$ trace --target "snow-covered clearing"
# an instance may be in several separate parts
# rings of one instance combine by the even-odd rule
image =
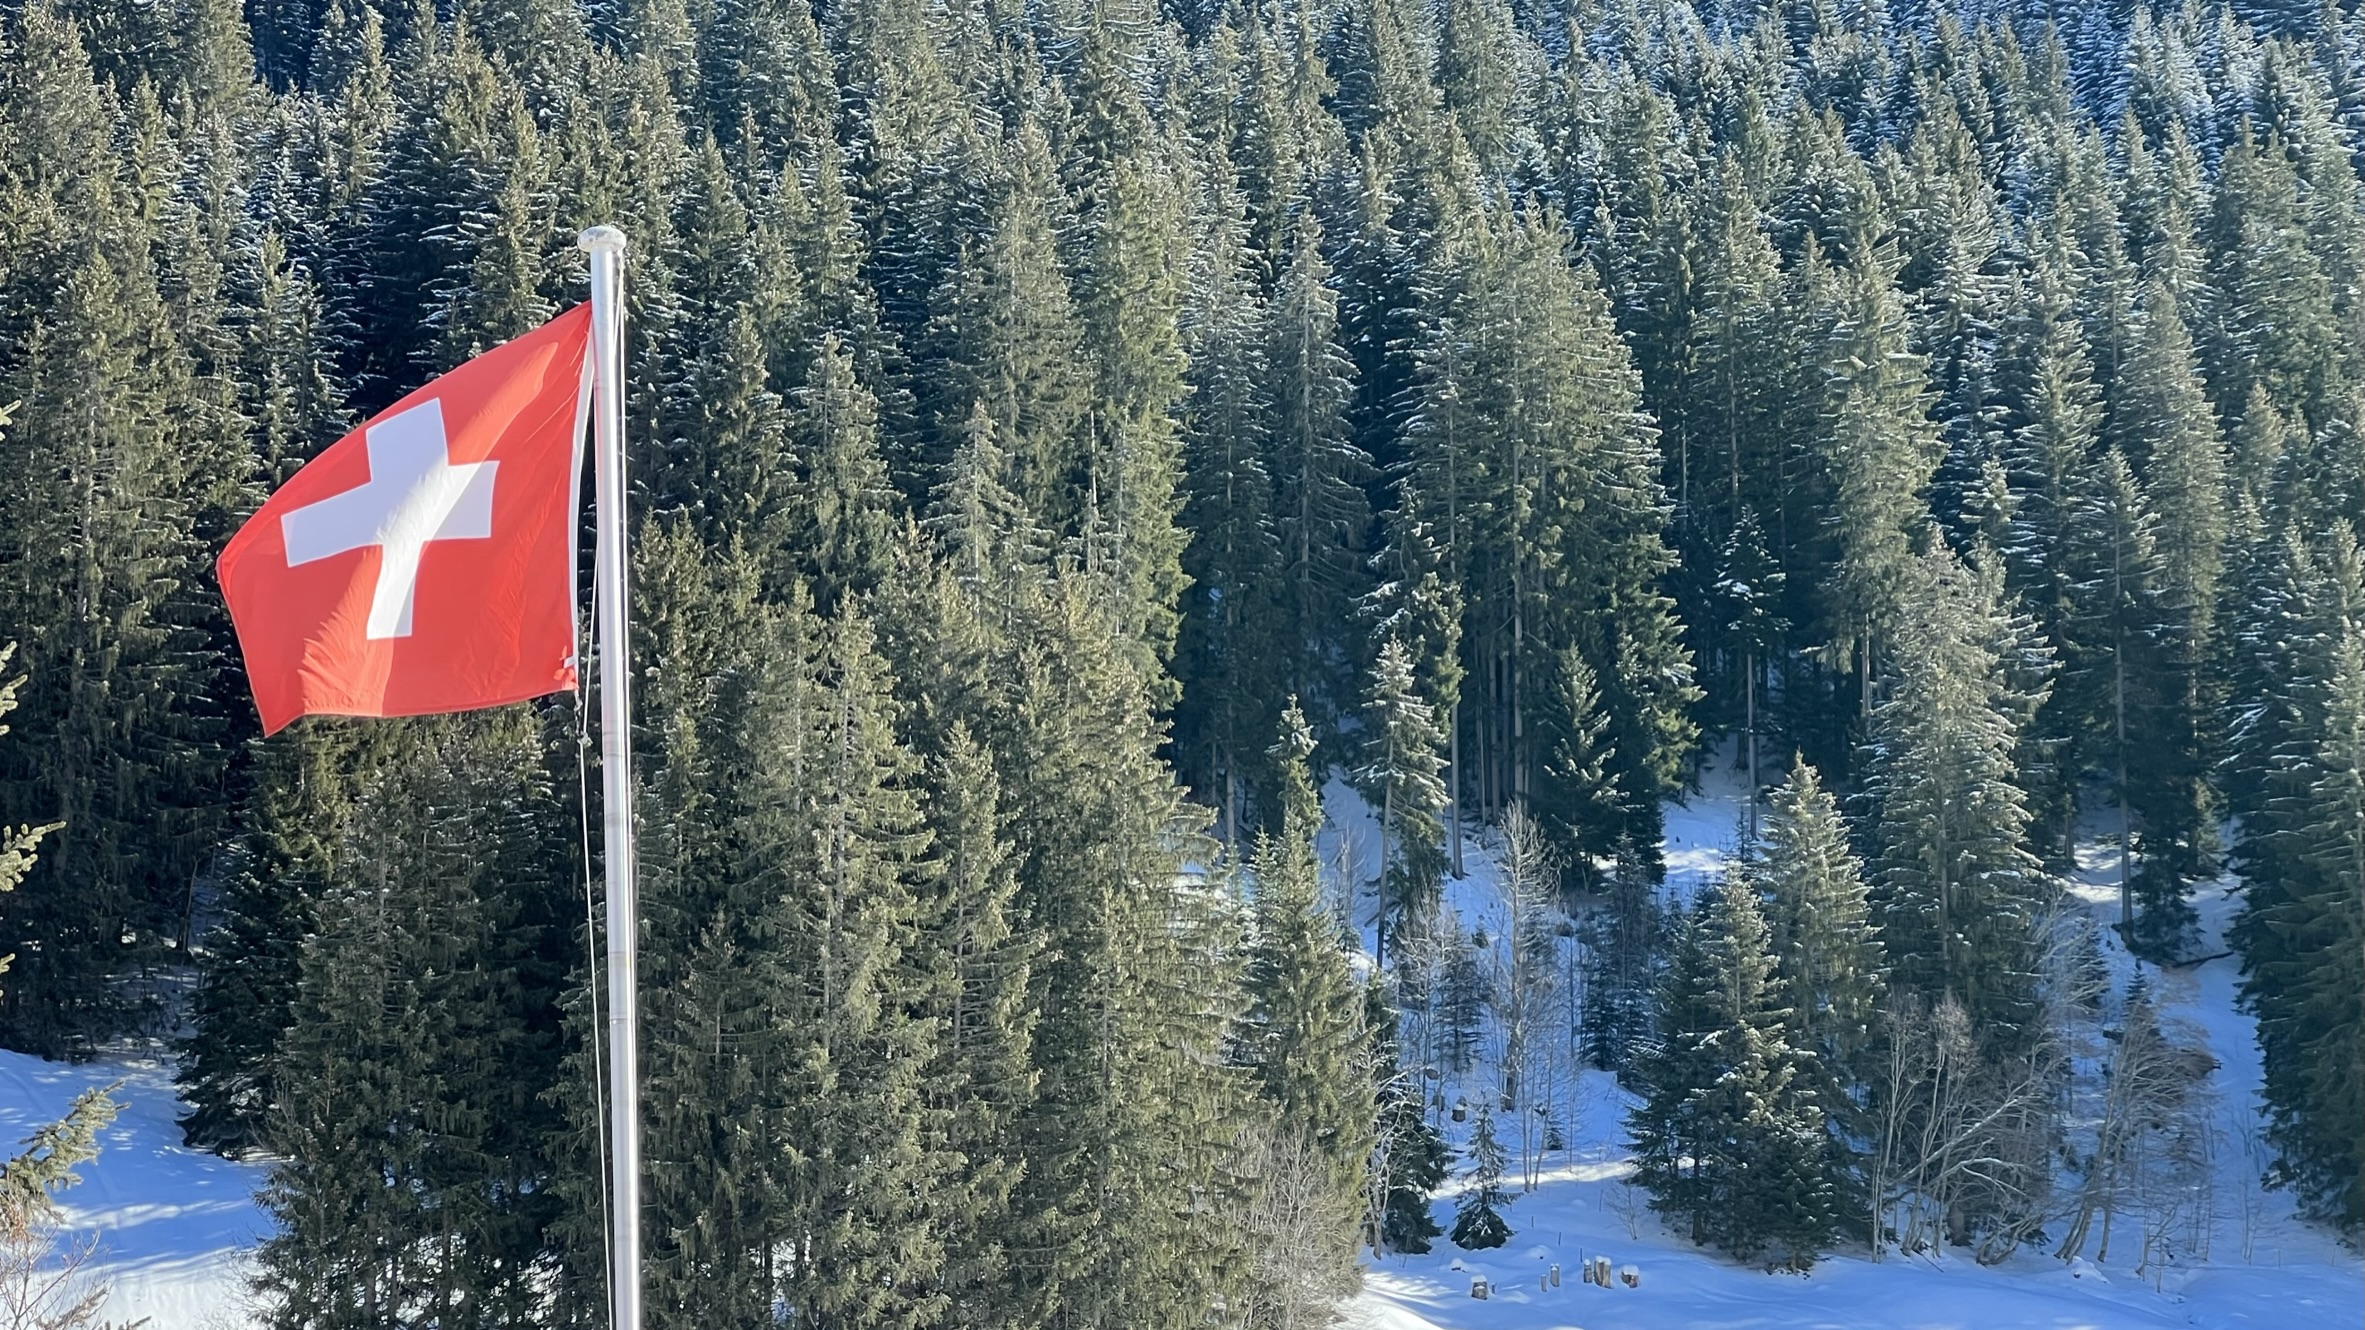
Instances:
[[[55,1064],[0,1051],[0,1154],[15,1154],[15,1145],[41,1124],[60,1118],[75,1097],[88,1088],[120,1084],[112,1094],[123,1110],[102,1136],[100,1156],[78,1170],[81,1182],[61,1195],[69,1243],[97,1243],[92,1269],[111,1286],[103,1314],[110,1325],[126,1326],[146,1318],[149,1330],[227,1330],[244,1324],[246,1255],[269,1227],[253,1199],[265,1170],[183,1147],[168,1056],[129,1056],[82,1065]]]
[[[2134,1243],[2119,1241],[2107,1268],[2024,1249],[1997,1267],[1983,1268],[1965,1256],[1833,1255],[1804,1276],[1767,1274],[1726,1261],[1667,1231],[1623,1178],[1630,1172],[1621,1120],[1630,1100],[1604,1073],[1587,1072],[1573,1094],[1567,1152],[1551,1154],[1539,1186],[1519,1196],[1516,1148],[1510,1184],[1517,1198],[1506,1215],[1516,1234],[1504,1248],[1470,1254],[1440,1237],[1429,1255],[1380,1258],[1367,1272],[1365,1290],[1345,1307],[1347,1325],[1375,1330],[1947,1330],[2123,1330],[2175,1326],[2353,1330],[2365,1323],[2365,1263],[2322,1230],[2295,1219],[2289,1196],[2262,1190],[2257,1177],[2268,1155],[2258,1138],[2260,1066],[2250,1020],[2235,1007],[2237,961],[2224,957],[2151,977],[2166,1021],[2181,1021],[2206,1042],[2218,1065],[2210,1080],[2215,1137],[2208,1221],[2190,1227],[2180,1255],[2163,1270],[2133,1271]],[[1721,871],[1738,838],[1745,791],[1726,750],[1703,775],[1701,793],[1667,809],[1669,894],[1683,899]],[[1465,927],[1499,932],[1502,910],[1489,856],[1473,844],[1464,880],[1448,883],[1447,898]],[[2105,923],[2116,917],[2116,850],[2088,849],[2073,889]],[[1376,854],[1369,811],[1341,784],[1326,791],[1342,842]],[[2222,932],[2240,903],[2220,882],[2196,893],[2208,954],[2223,951]],[[1638,1269],[1639,1286],[1594,1287],[1579,1281],[1581,1263],[1595,1256]],[[2122,989],[2135,964],[2108,931],[2102,937],[2115,981]],[[1452,1184],[1434,1207],[1441,1227],[1451,1228]],[[1492,1286],[1485,1301],[1471,1296],[1478,1277]],[[1447,1123],[1457,1148],[1468,1125]],[[1466,1087],[1491,1074],[1482,1069],[1463,1079]],[[1563,1282],[1543,1286],[1554,1264]]]
[[[1463,1253],[1441,1238],[1431,1255],[1378,1260],[1345,1312],[1348,1325],[1382,1330],[1837,1330],[1841,1328],[2111,1330],[2180,1326],[2353,1330],[2365,1322],[2365,1263],[2292,1213],[2288,1197],[2259,1188],[2259,1062],[2248,1019],[2235,1009],[2236,963],[2227,957],[2154,977],[2165,1015],[2196,1029],[2219,1064],[2212,1078],[2216,1135],[2206,1254],[2188,1250],[2155,1278],[2129,1268],[2134,1243],[2121,1243],[2108,1268],[2065,1264],[2029,1250],[1992,1269],[1958,1258],[1832,1256],[1806,1276],[1766,1275],[1701,1252],[1665,1230],[1621,1180],[1627,1173],[1621,1122],[1627,1099],[1605,1074],[1587,1072],[1571,1094],[1569,1150],[1548,1154],[1539,1185],[1510,1206],[1511,1245],[1485,1253]],[[119,1081],[124,1112],[105,1135],[105,1151],[64,1199],[74,1237],[100,1243],[102,1272],[113,1286],[105,1314],[118,1325],[145,1316],[152,1330],[222,1330],[244,1324],[246,1256],[267,1226],[252,1198],[264,1170],[181,1148],[169,1066],[157,1055],[68,1067],[0,1053],[0,1145],[59,1115],[82,1088]],[[1702,793],[1667,810],[1670,891],[1684,897],[1720,871],[1737,837],[1743,788],[1725,760],[1705,772]],[[1371,812],[1341,783],[1325,791],[1335,822],[1324,838],[1325,857],[1349,882],[1369,879],[1379,844]],[[1485,845],[1467,844],[1468,877],[1449,885],[1448,901],[1469,927],[1500,934],[1502,909]],[[2105,919],[2115,907],[2115,858],[2091,851],[2075,889]],[[1639,1287],[1594,1288],[1579,1281],[1580,1262],[1598,1255],[1639,1270]],[[2238,902],[2217,883],[2196,895],[2213,953]],[[2123,983],[2133,963],[2106,933],[2113,970]],[[1357,920],[1370,946],[1369,904],[1358,901]],[[1479,1275],[1494,1286],[1486,1301],[1469,1296]],[[1563,1275],[1559,1288],[1538,1287],[1555,1263]],[[1451,1185],[1436,1210],[1450,1226]]]

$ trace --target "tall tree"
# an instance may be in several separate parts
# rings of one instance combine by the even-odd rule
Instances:
[[[1352,440],[1348,412],[1354,394],[1353,365],[1338,345],[1338,296],[1320,250],[1321,232],[1310,216],[1301,222],[1288,265],[1280,276],[1270,304],[1266,377],[1273,418],[1267,433],[1277,529],[1285,535],[1281,544],[1282,628],[1288,686],[1319,719],[1351,708],[1350,691],[1337,648],[1330,642],[1331,626],[1343,622],[1363,589],[1363,550],[1371,520],[1363,486],[1372,462]]]
[[[1314,1256],[1334,1271],[1352,1270],[1366,1175],[1375,1145],[1376,1100],[1363,993],[1350,968],[1341,924],[1326,903],[1315,842],[1323,817],[1306,765],[1314,749],[1306,718],[1293,707],[1286,711],[1279,756],[1284,798],[1280,832],[1260,837],[1252,866],[1255,896],[1246,978],[1251,1003],[1246,1034],[1248,1057],[1281,1132],[1300,1134],[1322,1164],[1316,1201],[1326,1214],[1323,1230],[1331,1240]]]
[[[1833,795],[1823,787],[1817,769],[1800,760],[1773,795],[1760,861],[1751,867],[1751,878],[1765,892],[1770,947],[1792,1044],[1812,1055],[1825,1078],[1822,1111],[1836,1120],[1843,1119],[1850,1104],[1845,1096],[1870,1084],[1878,1009],[1886,984],[1887,954],[1871,909],[1868,884]]]
[[[1434,707],[1418,690],[1410,656],[1401,641],[1391,638],[1383,644],[1373,670],[1363,710],[1365,723],[1364,760],[1354,771],[1357,787],[1380,809],[1379,947],[1383,963],[1389,935],[1417,926],[1432,916],[1447,863],[1440,815],[1445,806],[1443,739]]]
[[[1814,1087],[1820,1079],[1814,1056],[1790,1045],[1769,931],[1752,884],[1737,874],[1726,879],[1684,928],[1674,951],[1659,1007],[1660,1041],[1637,1068],[1645,1097],[1627,1116],[1636,1149],[1639,1180],[1660,1212],[1685,1223],[1694,1242],[1718,1247],[1743,1260],[1804,1270],[1829,1246],[1838,1225],[1838,1197],[1826,1163],[1830,1151]]]
[[[2020,730],[2043,692],[2030,695],[2016,677],[2019,655],[2043,650],[2029,641],[2028,626],[2002,603],[2000,576],[1992,565],[1966,566],[1941,547],[1920,559],[1914,571],[1921,585],[1900,628],[1884,699],[1874,713],[1874,744],[1866,782],[1876,851],[1872,864],[1883,939],[1894,962],[1893,983],[1936,999],[1949,996],[1969,1011],[1984,1042],[1999,1048],[2026,1048],[2042,1033],[2036,919],[2056,889],[2025,844],[2029,813],[2014,779],[2013,756]]]

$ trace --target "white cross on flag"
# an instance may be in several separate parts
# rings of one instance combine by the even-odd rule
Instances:
[[[496,705],[574,687],[574,563],[579,455],[587,387],[588,306],[581,306],[423,386],[307,463],[231,538],[217,565],[267,735],[304,714],[415,715]]]

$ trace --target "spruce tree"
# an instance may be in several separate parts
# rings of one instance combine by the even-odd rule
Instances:
[[[1330,270],[1322,258],[1320,229],[1309,219],[1301,222],[1289,264],[1280,276],[1269,307],[1265,377],[1273,418],[1267,433],[1276,525],[1281,534],[1281,642],[1287,687],[1320,718],[1352,706],[1346,681],[1334,678],[1333,651],[1325,639],[1364,590],[1362,552],[1371,520],[1363,487],[1372,461],[1350,438],[1348,410],[1354,394],[1353,366],[1338,345],[1338,300]]]
[[[558,1194],[548,1186],[559,1066],[551,921],[566,895],[536,895],[568,881],[557,815],[539,764],[537,726],[522,710],[415,722],[409,750],[363,792],[338,874],[318,903],[318,930],[307,940],[267,1143],[277,1157],[261,1198],[277,1229],[260,1248],[258,1286],[272,1296],[274,1325],[366,1327],[415,1318],[492,1327],[532,1316],[547,1292],[537,1271],[544,1232],[558,1216]]]
[[[1447,863],[1440,815],[1445,805],[1443,738],[1433,706],[1417,691],[1411,659],[1402,642],[1390,637],[1380,649],[1365,701],[1364,762],[1355,769],[1355,781],[1367,800],[1380,808],[1380,953],[1384,963],[1387,938],[1432,916]]]
[[[2014,657],[2038,651],[2025,624],[2001,603],[2000,578],[1992,565],[1966,566],[1941,547],[1917,563],[1921,587],[1898,634],[1885,700],[1876,708],[1865,792],[1872,816],[1874,896],[1896,986],[1962,1004],[1988,1047],[2022,1050],[2041,1036],[2036,922],[2055,888],[2025,844],[2029,813],[2014,779],[2013,756],[2020,731],[2036,701],[2013,678]]]
[[[1502,1247],[1514,1235],[1503,1213],[1513,1199],[1506,1195],[1501,1182],[1508,1157],[1497,1137],[1492,1096],[1483,1098],[1466,1154],[1473,1166],[1465,1187],[1456,1202],[1456,1215],[1449,1239],[1465,1250],[1484,1250]]]
[[[1432,1214],[1432,1194],[1448,1175],[1452,1155],[1425,1113],[1422,1070],[1405,1068],[1401,1059],[1397,1008],[1388,1001],[1384,983],[1377,975],[1368,987],[1367,1019],[1379,1074],[1376,1127],[1378,1143],[1367,1188],[1376,1194],[1375,1213],[1367,1215],[1367,1236],[1372,1251],[1424,1254],[1441,1231]]]
[[[1229,163],[1210,164],[1209,223],[1194,247],[1182,318],[1192,389],[1185,416],[1184,521],[1191,533],[1182,564],[1191,584],[1185,593],[1175,669],[1183,693],[1175,715],[1174,749],[1178,768],[1218,815],[1217,832],[1236,852],[1252,838],[1244,828],[1271,822],[1276,785],[1266,760],[1267,738],[1276,731],[1287,691],[1281,598],[1284,555],[1267,455],[1271,415],[1265,311],[1254,287],[1238,191],[1228,188]]]
[[[1602,901],[1582,926],[1584,992],[1580,1014],[1580,1036],[1585,1058],[1593,1066],[1625,1077],[1633,1070],[1637,1047],[1650,1035],[1654,987],[1658,978],[1668,920],[1649,866],[1625,844],[1606,883]]]
[[[1283,798],[1281,830],[1260,838],[1251,864],[1256,894],[1246,976],[1249,998],[1248,1057],[1282,1131],[1302,1133],[1325,1163],[1325,1205],[1336,1212],[1335,1229],[1351,1246],[1331,1253],[1332,1260],[1350,1261],[1354,1221],[1362,1213],[1364,1176],[1374,1144],[1374,1088],[1362,994],[1350,969],[1340,922],[1326,904],[1315,840],[1323,815],[1307,770],[1313,740],[1306,719],[1293,706],[1286,711],[1278,756]]]
[[[1925,359],[1912,353],[1892,258],[1860,254],[1835,275],[1836,327],[1820,353],[1829,375],[1820,439],[1822,463],[1831,478],[1834,500],[1826,519],[1837,541],[1826,596],[1826,639],[1832,652],[1855,659],[1863,714],[1869,718],[1875,662],[1894,648],[1916,581],[1916,551],[1926,540],[1924,494],[1944,451],[1944,441],[1929,412],[1932,401]]]
[[[995,1325],[997,1287],[1007,1268],[1009,1196],[1019,1177],[1016,1120],[1033,1096],[1037,1079],[1029,1057],[1037,1016],[1027,986],[1041,950],[1041,931],[1022,917],[1007,843],[999,833],[1000,786],[987,751],[956,721],[940,758],[933,763],[927,780],[932,869],[918,919],[920,932],[903,961],[914,973],[913,1017],[937,1021],[936,1058],[922,1078],[929,1144],[947,1152],[947,1172],[928,1201],[943,1226],[945,1320],[954,1325]]]
[[[90,231],[61,253],[60,287],[39,306],[44,316],[10,340],[0,365],[0,399],[22,402],[0,466],[0,618],[17,625],[30,681],[20,696],[19,729],[42,740],[0,754],[0,821],[65,823],[0,918],[0,946],[17,953],[19,982],[0,1002],[0,1043],[51,1055],[84,1054],[137,1019],[146,1003],[139,976],[187,940],[194,882],[221,824],[227,761],[220,644],[203,630],[217,617],[196,522],[215,504],[234,499],[247,459],[215,452],[190,423],[199,415],[191,368],[162,299],[140,201],[108,181],[86,198]],[[29,73],[6,76],[21,91]]]
[[[54,1193],[78,1180],[71,1170],[98,1154],[97,1136],[120,1111],[105,1089],[93,1088],[78,1094],[63,1120],[42,1126],[25,1143],[23,1152],[11,1158],[0,1158],[0,1238],[14,1243],[51,1215]],[[0,896],[14,890],[32,865],[40,840],[57,827],[0,826]],[[42,1279],[44,1272],[30,1269],[31,1287],[10,1290],[13,1311],[29,1306],[29,1315],[43,1315],[54,1293],[80,1297],[77,1288],[57,1290]],[[0,676],[0,719],[14,709],[16,692],[23,679]],[[14,652],[14,643],[0,643],[0,671],[5,671]],[[0,975],[5,975],[11,957],[0,956]],[[0,428],[7,424],[8,412],[0,409]],[[1407,1167],[1418,1167],[1413,1154],[1407,1153]],[[0,737],[6,737],[9,728],[0,722]]]
[[[1659,1042],[1637,1069],[1645,1097],[1629,1114],[1640,1184],[1651,1192],[1653,1208],[1687,1225],[1691,1240],[1770,1267],[1807,1268],[1827,1249],[1839,1224],[1839,1206],[1816,1088],[1822,1074],[1812,1053],[1791,1045],[1775,955],[1753,883],[1739,875],[1727,877],[1683,929],[1658,1003]]]
[[[2365,706],[2365,648],[2357,625],[2365,607],[2365,560],[2344,528],[2318,550],[2290,545],[2292,574],[2280,608],[2279,695],[2264,698],[2243,761],[2259,790],[2255,812],[2244,812],[2242,859],[2250,889],[2232,934],[2243,955],[2242,1003],[2257,1016],[2270,1128],[2279,1158],[2269,1177],[2296,1190],[2307,1209],[2351,1231],[2362,1221],[2356,1136],[2342,1125],[2355,1110],[2360,1095],[2354,1062],[2343,1050],[2354,1047],[2359,1025],[2360,902],[2359,717]]]
[[[2152,704],[2144,750],[2127,793],[2144,824],[2146,893],[2166,908],[2159,943],[2172,953],[2186,928],[2175,901],[2188,883],[2216,871],[2218,805],[2209,775],[2218,751],[2212,713],[2217,701],[2212,665],[2218,651],[2215,615],[2224,559],[2226,491],[2224,448],[2191,369],[2192,354],[2171,296],[2155,285],[2146,302],[2144,339],[2124,372],[2117,421],[2157,524],[2159,614],[2151,632],[2157,659],[2149,684]]]
[[[803,422],[798,441],[803,462],[798,523],[791,537],[818,604],[826,609],[871,590],[887,574],[897,507],[879,447],[876,398],[856,379],[850,355],[835,338],[825,338],[797,402]]]
[[[1879,1005],[1886,986],[1887,955],[1874,921],[1864,869],[1849,844],[1849,830],[1815,768],[1799,760],[1773,796],[1760,857],[1748,874],[1765,894],[1771,948],[1791,1043],[1814,1056],[1821,1072],[1828,1078],[1821,1105],[1827,1115],[1843,1118],[1849,1103],[1843,1096],[1871,1083]]]

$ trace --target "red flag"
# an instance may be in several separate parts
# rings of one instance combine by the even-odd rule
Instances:
[[[589,306],[578,306],[531,333],[487,352],[413,392],[305,465],[230,539],[217,565],[266,735],[304,714],[413,715],[487,707],[568,689],[575,685],[574,561],[580,441],[588,386]]]

